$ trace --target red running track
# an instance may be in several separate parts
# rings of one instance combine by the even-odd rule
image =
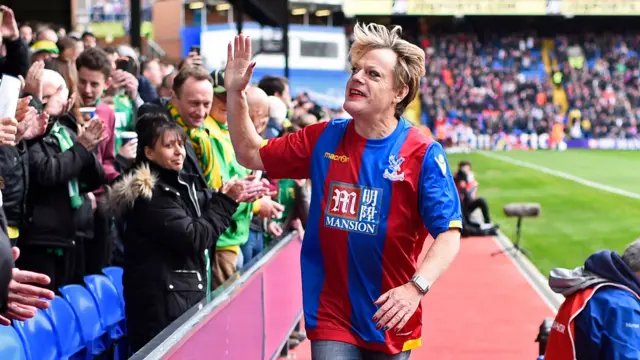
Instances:
[[[518,270],[506,254],[490,256],[500,248],[492,237],[463,239],[460,253],[451,267],[437,283],[423,301],[424,316],[423,327],[423,346],[413,351],[412,360],[430,359],[449,360],[536,360],[538,353],[536,338],[539,326],[545,317],[554,316],[553,312]],[[293,352],[298,360],[311,360],[309,341],[305,341]]]

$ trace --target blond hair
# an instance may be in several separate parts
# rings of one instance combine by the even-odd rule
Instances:
[[[354,30],[355,40],[351,48],[350,53],[352,63],[356,62],[366,53],[371,50],[378,49],[391,49],[397,56],[397,61],[394,70],[396,86],[407,85],[408,92],[404,99],[396,105],[395,116],[400,117],[404,112],[409,103],[417,96],[420,84],[420,79],[425,75],[425,53],[421,48],[401,38],[402,27],[396,26],[390,29],[383,25],[373,23],[367,24],[356,23]]]

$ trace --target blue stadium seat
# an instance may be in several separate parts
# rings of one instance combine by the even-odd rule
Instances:
[[[0,359],[5,360],[26,360],[26,355],[24,350],[24,346],[19,336],[14,328],[10,326],[4,326],[0,325]]]
[[[123,284],[122,282],[123,272],[123,268],[114,266],[112,267],[106,267],[101,271],[110,279],[112,283],[115,287],[117,291],[121,301],[123,312],[124,310]]]
[[[109,333],[112,340],[117,340],[123,336],[123,332],[119,325],[124,321],[124,313],[120,303],[120,298],[116,288],[106,276],[102,275],[90,275],[84,277],[85,283],[98,306],[98,310],[100,314],[103,326]]]
[[[73,284],[62,287],[59,289],[64,298],[70,305],[79,321],[79,326],[82,340],[86,347],[88,355],[98,355],[102,353],[106,350],[108,342],[106,331],[102,325],[97,305],[89,291],[82,286]]]
[[[78,320],[73,310],[68,302],[61,297],[57,296],[50,303],[50,307],[45,312],[51,322],[56,338],[56,344],[60,355],[60,359],[65,360],[71,357],[76,357],[83,354],[85,349],[81,336]]]
[[[58,348],[56,341],[56,334],[50,321],[44,311],[38,310],[33,318],[24,322],[20,321],[14,321],[13,325],[25,346],[25,352],[27,360],[55,360],[59,358]]]

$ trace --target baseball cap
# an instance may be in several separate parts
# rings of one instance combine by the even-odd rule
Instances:
[[[54,42],[47,40],[41,40],[36,42],[32,45],[31,49],[34,54],[41,52],[48,52],[54,54],[59,54],[59,50],[57,46]]]
[[[225,71],[223,70],[215,70],[210,74],[213,80],[213,85],[214,95],[226,93],[226,89],[224,86],[224,75]]]

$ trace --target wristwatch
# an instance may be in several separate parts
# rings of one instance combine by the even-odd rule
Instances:
[[[424,294],[428,293],[429,290],[431,286],[423,277],[418,275],[414,275],[410,280],[413,285],[424,295]]]

